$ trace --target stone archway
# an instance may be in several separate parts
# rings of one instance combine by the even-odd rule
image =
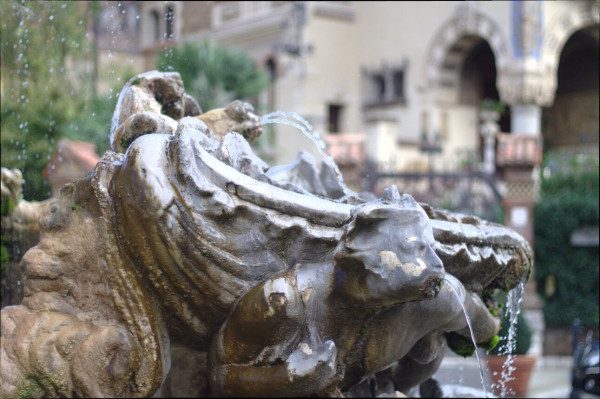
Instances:
[[[442,26],[435,36],[424,60],[425,70],[423,78],[423,86],[428,92],[433,93],[434,101],[456,100],[455,96],[460,83],[460,73],[463,61],[471,49],[483,39],[488,43],[494,54],[497,70],[500,71],[510,61],[506,36],[498,25],[490,18],[473,8],[468,2],[458,7],[456,14]]]
[[[570,147],[580,151],[598,147],[598,126],[599,116],[598,112],[599,78],[599,37],[600,25],[596,23],[573,32],[566,41],[560,52],[560,61],[557,68],[555,97],[552,106],[543,109],[543,132],[546,146],[550,149],[566,148]]]
[[[444,23],[434,37],[424,59],[424,71],[422,75],[423,99],[423,119],[431,122],[425,125],[435,135],[439,133],[442,146],[442,154],[436,158],[443,164],[451,168],[463,169],[465,164],[473,166],[473,162],[481,157],[482,145],[479,130],[480,126],[479,113],[481,102],[486,98],[499,99],[497,84],[500,72],[510,61],[509,48],[505,34],[499,25],[489,17],[474,8],[473,4],[466,2],[457,7],[456,13]],[[464,85],[475,76],[478,81],[473,85]],[[466,99],[464,95],[466,91],[473,95]],[[468,70],[475,70],[475,74],[468,74]]]
[[[542,54],[543,56],[544,72],[551,83],[549,89],[553,94],[557,87],[557,76],[559,63],[562,50],[567,41],[573,33],[587,26],[594,25],[600,23],[600,7],[598,1],[593,1],[569,2],[563,6],[566,8],[558,14],[546,29],[547,35],[544,39]]]

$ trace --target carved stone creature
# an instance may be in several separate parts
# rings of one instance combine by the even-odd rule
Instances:
[[[400,197],[393,185],[381,200],[357,206],[334,254],[334,262],[311,262],[303,263],[256,286],[240,300],[214,339],[209,359],[211,392],[227,396],[306,396],[315,393],[325,395],[348,390],[374,373],[385,370],[400,359],[415,364],[410,368],[405,368],[398,377],[402,390],[417,384],[434,373],[443,357],[444,332],[457,331],[470,338],[460,302],[464,303],[475,328],[477,342],[488,342],[498,331],[498,321],[492,317],[476,294],[467,294],[463,287],[458,298],[449,284],[462,288],[461,282],[450,276],[443,283],[444,269],[434,250],[435,243],[428,217],[412,198],[406,195]]]
[[[116,110],[113,118],[110,137],[110,149],[116,152],[124,152],[128,145],[138,137],[144,134],[157,132],[171,134],[175,132],[178,120],[186,116],[193,116],[204,122],[214,134],[220,138],[229,132],[235,131],[241,134],[250,142],[262,134],[262,129],[251,105],[238,100],[234,101],[226,107],[212,110],[203,114],[195,99],[184,93],[183,83],[179,74],[175,72],[164,72],[151,71],[137,75],[129,80],[125,85],[119,96]]]
[[[394,365],[396,371],[412,361],[424,366],[393,375],[410,385],[428,378],[440,362],[445,330],[466,334],[457,301],[463,302],[474,321],[478,343],[497,332],[497,324],[478,296],[488,303],[494,288],[512,288],[529,270],[531,252],[522,238],[504,227],[420,207],[408,196],[400,196],[393,187],[383,199],[356,204],[286,189],[266,176],[268,166],[254,154],[245,138],[238,133],[216,134],[200,118],[183,117],[173,131],[147,132],[128,123],[146,113],[156,120],[183,114],[185,96],[176,75],[151,72],[130,80],[120,95],[111,136],[111,149],[123,139],[125,155],[107,151],[89,177],[65,186],[40,217],[40,243],[25,254],[25,298],[21,305],[3,308],[0,348],[0,396],[150,396],[159,390],[170,369],[171,347],[186,348],[195,353],[210,352],[211,394],[340,394],[365,378]],[[445,276],[462,293],[460,299],[451,298],[438,255],[457,279]]]
[[[24,253],[38,242],[39,236],[38,218],[47,201],[26,201],[22,199],[22,190],[23,178],[21,172],[17,169],[9,169],[1,167],[1,196],[0,200],[1,208],[2,264],[1,303],[2,307],[13,304],[20,303],[23,297],[22,288],[22,273],[19,262]]]

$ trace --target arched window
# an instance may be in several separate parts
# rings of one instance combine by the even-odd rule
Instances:
[[[160,41],[160,16],[157,10],[152,10],[150,13],[152,26],[152,31],[154,43]]]
[[[168,5],[165,10],[165,35],[167,40],[169,40],[173,39],[174,33],[174,6],[172,5]]]

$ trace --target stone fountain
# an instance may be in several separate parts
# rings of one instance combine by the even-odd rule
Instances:
[[[179,74],[151,71],[130,79],[120,94],[110,133],[110,148],[87,178],[65,185],[39,216],[40,242],[23,256],[24,294],[23,304],[2,308],[0,397],[51,396],[122,397],[199,395],[222,396],[352,396],[364,391],[364,384],[374,378],[402,393],[428,379],[438,369],[446,347],[472,346],[467,314],[476,345],[488,345],[498,333],[499,321],[493,315],[495,290],[510,290],[530,274],[531,251],[525,240],[510,229],[472,217],[435,209],[389,187],[381,198],[368,200],[348,190],[335,168],[306,156],[273,177],[268,166],[253,151],[249,143],[261,133],[260,120],[249,105],[236,101],[225,108],[202,113],[195,100],[185,93]]]

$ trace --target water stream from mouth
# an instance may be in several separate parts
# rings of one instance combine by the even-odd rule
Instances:
[[[333,169],[341,186],[344,190],[344,194],[349,195],[353,193],[348,189],[344,182],[340,169],[331,156],[326,151],[327,145],[318,132],[311,126],[309,122],[296,113],[292,112],[276,111],[265,115],[260,118],[260,125],[273,124],[281,124],[291,126],[301,131],[301,133],[315,145],[324,162]],[[278,172],[286,170],[284,168],[276,167]],[[292,168],[294,163],[293,163],[288,166]]]
[[[483,389],[485,393],[485,397],[489,396],[486,388],[484,379],[483,370],[481,362],[479,355],[477,351],[477,345],[471,323],[470,318],[467,313],[458,291],[456,287],[452,283],[449,279],[445,278],[444,279],[452,289],[455,295],[456,296],[464,314],[467,325],[469,329],[472,341],[475,349],[475,353],[477,360],[479,368],[480,377]]]
[[[505,397],[512,392],[508,392],[507,383],[515,377],[510,376],[515,369],[512,365],[514,361],[514,354],[516,343],[516,337],[518,318],[520,311],[520,305],[523,298],[524,290],[524,281],[521,281],[515,288],[508,293],[505,309],[509,317],[509,325],[507,337],[505,337],[506,343],[503,348],[502,353],[508,355],[502,368],[501,378],[499,383],[500,393],[500,397]]]

